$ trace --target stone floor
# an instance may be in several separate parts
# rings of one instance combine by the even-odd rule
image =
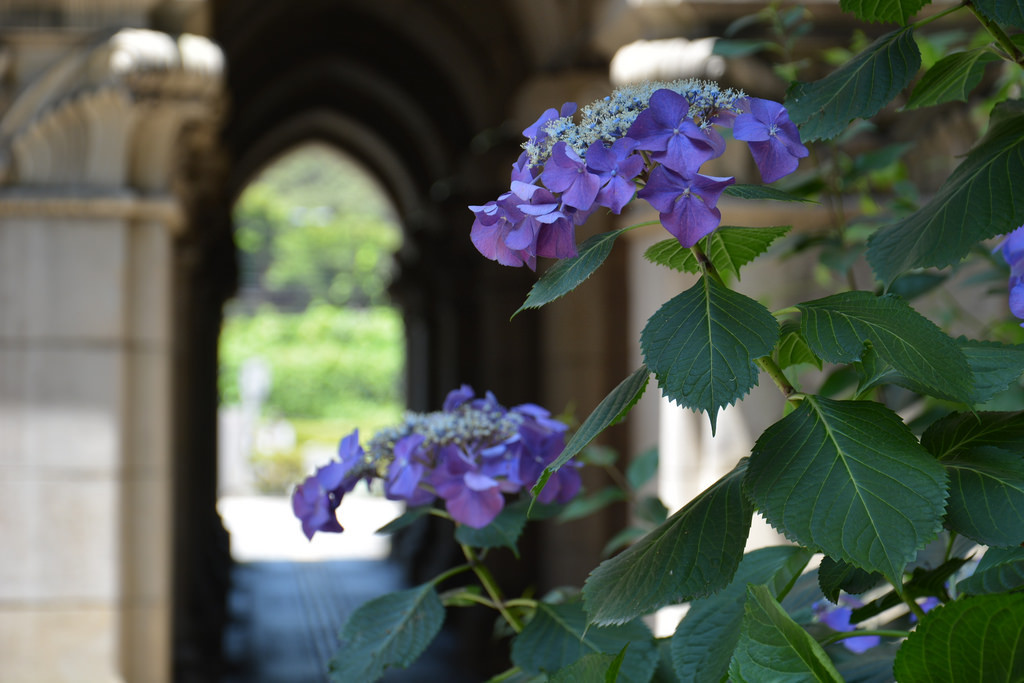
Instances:
[[[312,544],[298,546],[298,560],[292,547],[294,534],[306,543],[293,518],[283,525],[284,535],[275,535],[274,525],[264,523],[269,519],[279,519],[282,510],[291,515],[284,500],[254,498],[221,500],[220,511],[231,534],[233,555],[236,559],[229,602],[229,624],[224,637],[224,651],[227,667],[222,683],[322,683],[327,680],[326,665],[338,646],[338,633],[352,611],[369,599],[405,587],[401,569],[384,558],[386,547],[359,533],[347,533],[322,539],[317,536]],[[429,650],[410,669],[389,671],[382,680],[386,683],[477,683],[460,671],[457,641],[443,630]],[[374,515],[372,504],[355,516],[361,525],[376,528],[365,519]]]

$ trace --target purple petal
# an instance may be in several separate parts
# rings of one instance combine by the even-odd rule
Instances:
[[[505,498],[497,486],[478,491],[472,489],[465,485],[455,496],[446,499],[446,508],[455,521],[474,528],[482,528],[490,524],[503,508]]]
[[[563,218],[541,228],[537,237],[536,254],[541,257],[563,259],[575,257],[578,253],[575,241],[575,227],[570,219]]]

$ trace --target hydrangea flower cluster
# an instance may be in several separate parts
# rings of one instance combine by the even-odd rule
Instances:
[[[808,152],[782,104],[745,95],[742,91],[720,88],[715,82],[685,80],[624,87],[584,108],[576,122],[576,103],[566,103],[559,111],[549,109],[525,131],[524,151],[513,166],[509,192],[484,205],[469,207],[476,217],[471,230],[472,242],[483,255],[504,265],[536,267],[536,257],[564,259],[576,256],[575,228],[602,206],[617,215],[635,196],[645,200],[659,212],[661,224],[685,247],[692,247],[721,223],[718,199],[735,178],[702,175],[702,164],[723,154],[727,143],[717,128],[731,129],[733,138],[747,143],[764,182],[770,183],[792,172]]]
[[[1007,235],[1006,239],[1002,242],[1001,247],[1003,258],[1010,267],[1009,290],[1009,307],[1012,314],[1019,319],[1024,319],[1024,225]],[[1020,323],[1023,328],[1024,323]]]
[[[533,487],[546,467],[560,455],[565,445],[566,425],[552,417],[548,410],[530,403],[507,409],[499,403],[490,391],[478,399],[470,386],[464,385],[448,394],[441,411],[426,413],[409,413],[401,424],[378,431],[364,449],[359,442],[358,429],[341,440],[337,460],[321,467],[296,488],[291,499],[294,513],[301,521],[304,533],[310,540],[317,531],[342,532],[336,513],[343,497],[361,481],[382,480],[386,498],[405,501],[410,506],[428,505],[440,498],[454,521],[476,528],[487,526],[505,506],[505,494],[514,494]],[[581,481],[577,463],[568,463],[551,476],[537,498],[541,503],[567,503],[580,491]]]

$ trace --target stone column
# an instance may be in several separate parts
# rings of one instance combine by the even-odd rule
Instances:
[[[205,40],[127,29],[96,46],[74,49],[27,81],[0,121],[0,344],[0,549],[0,681],[167,681],[171,675],[171,499],[172,246],[183,225],[183,205],[174,193],[176,147],[184,125],[212,114],[211,104],[219,89],[219,51]]]

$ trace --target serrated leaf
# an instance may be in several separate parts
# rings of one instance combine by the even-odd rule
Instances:
[[[647,249],[644,254],[644,258],[653,263],[666,266],[681,272],[700,273],[700,265],[691,248],[684,247],[674,238],[670,238],[658,242]]]
[[[765,586],[749,585],[740,635],[729,669],[731,679],[738,682],[758,683],[763,681],[784,682],[822,681],[832,683],[843,683],[843,680],[820,645],[786,613]]]
[[[822,560],[817,573],[820,588],[825,597],[833,603],[838,603],[840,590],[851,594],[860,594],[876,586],[883,578],[880,574],[866,571],[843,560],[837,560],[826,555]]]
[[[641,397],[649,380],[650,370],[643,364],[631,375],[621,382],[596,408],[573,435],[557,459],[544,470],[531,492],[535,498],[541,492],[548,479],[606,428],[624,418]]]
[[[539,603],[534,617],[513,641],[511,654],[512,662],[528,673],[553,672],[570,665],[587,655],[595,653],[618,654],[628,642],[628,647],[619,676],[619,681],[645,683],[649,680],[657,664],[658,656],[651,631],[639,619],[623,625],[601,627],[588,624],[586,615],[578,601],[557,604]]]
[[[1024,101],[1005,101],[994,108],[987,134],[953,172],[927,204],[906,218],[873,234],[868,241],[867,257],[879,279],[887,283],[906,270],[921,267],[942,267],[960,261],[979,241],[1012,231],[1024,223],[1024,203],[1017,192],[1017,179],[1024,175]]]
[[[992,447],[1020,451],[1024,450],[1024,412],[979,412],[977,413],[952,413],[935,422],[922,434],[921,444],[939,460],[955,459],[961,454],[982,447]]]
[[[550,683],[578,683],[582,681],[591,681],[595,682],[607,681],[609,670],[614,669],[617,674],[616,662],[619,661],[616,655],[601,653],[591,653],[554,673],[549,679]],[[611,681],[615,682],[614,673]]]
[[[945,505],[947,477],[943,468],[921,445],[897,415],[880,404],[866,401],[838,401],[807,395],[796,410],[766,430],[754,445],[744,487],[763,516],[792,540],[870,571],[878,571],[894,583],[900,582],[903,568],[940,530]]]
[[[815,365],[818,369],[822,369],[822,362],[809,347],[799,331],[799,326],[786,321],[782,326],[780,340],[777,347],[777,361],[781,369],[804,363]]]
[[[731,226],[723,226],[701,240],[699,244],[717,270],[722,273],[730,273],[739,278],[739,269],[765,252],[774,241],[788,232],[792,226],[777,226],[757,228],[747,228]],[[676,239],[667,239],[654,244],[646,250],[644,257],[651,262],[669,267],[680,272],[700,273],[701,269],[699,262],[691,249],[683,246]]]
[[[877,22],[906,24],[907,20],[927,4],[931,0],[841,0],[840,7],[844,11],[853,13],[862,20],[869,22]]]
[[[487,548],[508,547],[518,557],[517,542],[525,526],[528,516],[532,499],[521,499],[505,506],[489,524],[481,528],[475,528],[462,524],[457,526],[455,532],[455,538],[461,544],[477,548]]]
[[[803,141],[826,140],[835,137],[855,118],[869,118],[879,111],[910,83],[920,66],[920,55],[910,27],[880,37],[858,55],[828,76],[812,83],[795,83],[787,94],[786,104],[791,120],[798,125]]]
[[[960,336],[954,341],[963,353],[975,382],[967,403],[971,406],[985,403],[1017,381],[1024,369],[1024,346],[969,340]],[[878,358],[872,349],[864,354],[860,367],[862,378],[861,391],[884,384],[895,384],[922,394],[929,394],[952,401],[958,400],[956,396],[926,387],[912,378],[904,376]]]
[[[792,226],[778,226],[751,228],[733,227],[729,226],[720,228],[704,238],[704,249],[715,268],[721,273],[730,273],[739,279],[740,268],[764,253],[774,241],[788,233]]]
[[[691,501],[662,524],[619,555],[603,562],[591,573],[584,585],[583,593],[587,612],[595,624],[623,623],[664,606],[706,596],[728,584],[742,557],[752,515],[752,507],[742,492],[742,479],[747,463],[744,459],[737,467]]]
[[[970,403],[973,386],[973,377],[963,352],[958,345],[935,325],[900,299],[891,295],[877,297],[870,292],[851,291],[796,305],[802,313],[801,331],[810,348],[824,360],[835,363],[850,363],[860,360],[868,341],[879,357],[903,376],[913,378],[926,392]]]
[[[989,548],[979,562],[973,574],[957,583],[957,589],[963,593],[974,595],[1019,591],[1024,588],[1024,546],[1009,548]]]
[[[951,529],[980,543],[993,546],[1018,545],[1024,541],[1024,455],[1018,450],[1010,451],[992,447],[978,447],[941,460],[950,477],[950,492],[946,523]]]
[[[1024,6],[1017,0],[974,0],[972,4],[983,14],[990,19],[996,22],[1013,26],[1024,29]]]
[[[615,240],[630,227],[620,229],[591,236],[579,247],[577,256],[559,261],[551,266],[532,287],[524,304],[514,313],[513,317],[524,310],[532,308],[538,308],[567,294],[591,276],[603,263],[611,252]]]
[[[987,48],[978,48],[948,55],[937,62],[922,77],[910,95],[906,106],[908,110],[936,105],[952,101],[967,101],[970,92],[977,86],[984,74],[986,65],[1000,58]]]
[[[1010,595],[991,595],[963,598],[933,609],[924,617],[899,650],[894,665],[894,674],[901,683],[944,681],[976,681],[980,683],[1019,683],[1024,677],[1024,594]]]
[[[975,381],[970,401],[975,405],[984,403],[1017,381],[1024,371],[1024,345],[972,340],[960,337],[956,341],[963,351],[970,367]]]
[[[363,683],[377,679],[389,668],[406,668],[420,656],[441,629],[446,611],[433,585],[429,583],[417,587],[385,595],[365,603],[352,613],[341,633],[342,645],[330,662],[330,679],[336,683]]]
[[[751,184],[734,184],[724,189],[723,194],[737,198],[753,200],[765,200],[808,203],[817,204],[817,201],[781,190],[770,186]]]
[[[745,555],[729,585],[708,598],[693,601],[672,637],[672,660],[677,675],[683,681],[720,681],[726,675],[735,646],[739,639],[748,584],[766,585],[777,599],[799,575],[810,559],[811,551],[795,546],[775,546],[756,550]]]
[[[718,410],[744,396],[759,381],[756,359],[769,354],[778,340],[779,325],[769,311],[756,301],[724,287],[711,278],[703,277],[690,289],[666,302],[648,321],[641,334],[641,346],[646,364],[655,374],[663,395],[690,409],[707,412],[714,432]]]

